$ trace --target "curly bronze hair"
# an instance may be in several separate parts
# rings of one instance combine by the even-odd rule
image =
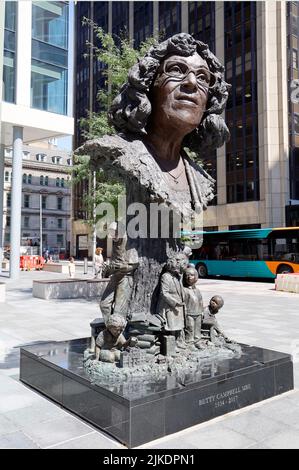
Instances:
[[[138,134],[146,134],[146,127],[151,111],[150,92],[151,86],[154,82],[159,68],[165,59],[171,55],[189,56],[196,52],[206,61],[209,68],[216,78],[216,83],[209,91],[207,107],[202,120],[198,127],[185,137],[183,145],[196,152],[201,151],[210,151],[222,146],[229,138],[229,131],[221,115],[225,107],[228,97],[230,86],[224,79],[224,68],[216,57],[203,42],[196,40],[190,35],[186,33],[181,33],[175,35],[159,44],[152,46],[144,57],[128,71],[128,80],[122,87],[120,92],[114,100],[108,114],[109,122],[114,125],[117,130],[125,133]]]
[[[116,314],[111,314],[106,323],[106,327],[108,328],[112,326],[120,327],[124,329],[126,325],[126,319],[120,315]]]

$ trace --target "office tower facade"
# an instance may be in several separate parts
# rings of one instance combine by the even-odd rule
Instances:
[[[230,142],[210,155],[202,156],[202,164],[216,181],[216,197],[205,213],[204,226],[207,230],[285,226],[286,224],[299,225],[299,185],[298,160],[299,105],[291,101],[291,87],[298,76],[298,3],[268,0],[253,2],[78,2],[76,16],[78,37],[88,33],[81,25],[82,9],[87,17],[91,17],[108,32],[119,35],[122,30],[138,45],[146,36],[162,34],[166,38],[180,31],[189,32],[202,41],[208,43],[211,49],[224,64],[226,81],[232,85],[225,116],[231,135]],[[96,89],[101,86],[101,72],[93,59],[84,62],[82,54],[87,50],[78,46],[76,54],[77,69],[76,86],[82,90],[78,70],[86,67],[85,76],[93,81],[93,96],[77,102],[76,119],[86,115],[86,110],[96,110]],[[75,218],[79,220],[80,211],[74,202]],[[77,129],[76,142],[81,143],[80,129]]]
[[[0,81],[0,131],[1,140],[0,171],[0,259],[3,243],[3,222],[5,223],[3,215],[4,159],[5,148],[12,148],[12,168],[10,226],[10,247],[11,251],[10,270],[10,277],[17,278],[19,274],[19,264],[21,232],[22,189],[23,173],[22,169],[23,153],[23,145],[60,136],[72,136],[74,127],[73,112],[72,72],[73,54],[72,34],[73,22],[73,8],[71,3],[60,1],[27,1],[21,0],[0,2],[0,47],[2,52],[0,56],[0,73],[4,79]]]

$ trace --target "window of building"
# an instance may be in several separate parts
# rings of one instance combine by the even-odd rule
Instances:
[[[259,169],[258,146],[258,114],[257,89],[256,57],[254,53],[256,46],[256,2],[224,2],[226,43],[225,58],[226,78],[229,83],[233,83],[226,109],[226,118],[231,134],[230,140],[226,146],[226,170],[227,192],[227,203],[245,202],[259,199]]]
[[[72,160],[73,159],[69,158],[67,160],[67,165],[72,166]]]
[[[23,174],[23,184],[26,184],[27,182],[27,174]]]
[[[62,160],[62,157],[58,156],[53,156],[52,158],[52,162],[55,164],[61,164]]]
[[[7,194],[6,203],[7,207],[10,207],[11,205],[11,194],[9,191]]]
[[[60,178],[57,177],[56,180],[56,187],[60,187]]]
[[[62,246],[63,244],[63,234],[57,234],[57,245]]]
[[[6,226],[9,227],[10,227],[11,223],[11,218],[12,217],[8,216],[6,218]]]
[[[215,47],[215,7],[214,2],[188,2],[189,31],[195,38],[209,45],[210,50],[214,53]]]
[[[37,153],[39,154],[36,154],[36,160],[40,162],[45,162],[46,160],[46,154],[41,153]]]
[[[42,218],[42,228],[46,228],[47,226],[47,218]]]
[[[62,229],[63,219],[57,219],[57,227],[60,229]]]
[[[60,114],[67,115],[68,45],[68,4],[65,2],[51,2],[35,1],[32,5],[32,51],[31,74],[31,105],[35,108]]]
[[[45,186],[48,186],[49,180],[48,176],[45,176],[45,182],[44,180]]]
[[[63,202],[63,198],[61,197],[57,197],[57,210],[62,210]]]
[[[46,209],[47,207],[47,196],[43,195],[42,198],[42,209]]]
[[[23,159],[27,160],[30,159],[30,155],[31,155],[30,151],[23,151]]]
[[[60,184],[63,189],[65,185],[65,182],[64,178],[61,178],[61,179],[60,183],[62,184]]]
[[[4,156],[7,158],[11,158],[12,156],[12,148],[5,148],[4,152]]]
[[[28,184],[32,184],[32,176],[30,173],[28,176],[28,181],[27,179]]]
[[[9,171],[5,171],[5,182],[10,182],[11,180],[11,173]]]
[[[25,216],[24,219],[24,228],[29,228],[29,220],[30,220],[29,216]]]
[[[44,176],[42,175],[40,175],[40,185],[43,186],[44,184]]]
[[[29,208],[30,206],[30,195],[26,194],[24,194],[24,206],[25,208]]]
[[[6,1],[5,4],[4,40],[3,69],[3,101],[14,103],[15,101],[15,81],[16,41],[16,28],[17,2],[13,1]]]

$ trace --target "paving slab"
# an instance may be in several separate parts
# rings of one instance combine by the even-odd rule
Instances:
[[[0,448],[114,448],[122,448],[119,443],[67,412],[19,382],[18,378],[19,364],[19,346],[27,344],[34,344],[41,341],[71,339],[89,335],[89,322],[100,315],[97,301],[87,301],[83,299],[46,301],[32,297],[32,279],[66,278],[63,274],[22,271],[20,281],[15,282],[0,275],[0,280],[7,283],[6,302],[0,306]],[[215,293],[223,296],[225,303],[219,315],[218,321],[229,336],[240,342],[293,354],[295,387],[299,388],[299,295],[283,292],[275,292],[273,282],[257,282],[220,279],[209,279],[199,281],[205,305]],[[184,449],[203,448],[299,448],[299,390],[286,394],[233,413],[158,441],[147,444],[146,448]],[[88,277],[92,277],[91,270]]]

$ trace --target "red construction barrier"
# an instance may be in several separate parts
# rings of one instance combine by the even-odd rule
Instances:
[[[44,258],[41,256],[33,256],[24,255],[20,256],[20,269],[23,270],[29,271],[33,269],[38,270],[42,269],[44,264]]]

